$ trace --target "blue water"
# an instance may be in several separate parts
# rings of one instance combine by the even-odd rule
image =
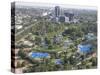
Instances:
[[[92,45],[88,44],[89,45],[79,45],[79,47],[80,51],[86,53],[91,51]]]
[[[49,54],[47,53],[37,52],[33,52],[31,56],[33,57],[31,58],[45,58],[49,56]]]

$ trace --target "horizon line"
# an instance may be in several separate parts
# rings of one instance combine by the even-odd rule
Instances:
[[[82,9],[93,10],[97,10],[97,7],[96,6],[92,6],[78,5],[67,4],[63,4],[51,3],[46,3],[32,2],[26,2],[18,1],[13,2],[15,3],[15,5],[19,6],[17,5],[22,6],[20,5],[25,6],[31,6],[44,7],[52,7],[59,6],[63,8],[71,8],[76,9],[74,8],[78,9]]]

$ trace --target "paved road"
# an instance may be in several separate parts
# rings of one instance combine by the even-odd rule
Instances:
[[[26,27],[21,31],[15,34],[15,37],[19,35],[25,31],[31,28],[35,25],[39,23],[40,22],[37,22],[33,24],[28,26],[29,27]]]

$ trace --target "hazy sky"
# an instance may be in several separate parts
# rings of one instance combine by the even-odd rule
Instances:
[[[66,8],[71,8],[84,9],[88,9],[97,10],[97,7],[91,6],[84,6],[80,5],[82,6],[78,5],[74,5],[62,4],[57,4],[45,3],[38,3],[34,2],[36,3],[28,2],[16,2],[16,5],[31,6],[37,6],[50,7],[60,6]]]

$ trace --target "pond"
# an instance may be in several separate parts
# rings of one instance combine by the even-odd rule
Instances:
[[[91,52],[92,48],[92,45],[91,44],[87,44],[83,45],[82,44],[78,45],[78,50],[79,48],[80,52],[86,53]]]
[[[32,52],[31,57],[34,58],[48,58],[50,56],[49,53],[37,52]]]

